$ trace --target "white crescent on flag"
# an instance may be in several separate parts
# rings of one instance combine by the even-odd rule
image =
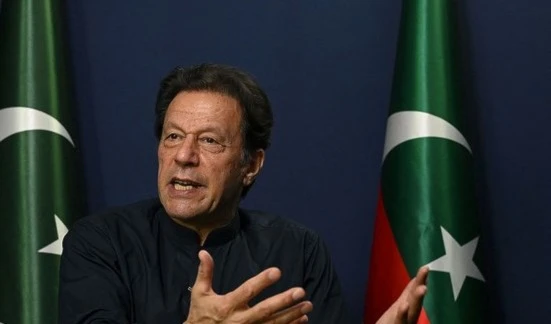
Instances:
[[[419,138],[434,137],[447,139],[455,142],[465,147],[472,155],[472,151],[467,141],[460,131],[447,121],[439,117],[425,112],[417,111],[400,111],[388,117],[385,143],[383,157],[383,162],[389,152],[397,146],[407,141]]]
[[[60,135],[69,141],[74,148],[75,145],[70,135],[64,126],[56,119],[50,115],[39,110],[27,107],[8,107],[6,108],[0,109],[0,142],[12,135],[21,132],[35,130],[45,130]]]

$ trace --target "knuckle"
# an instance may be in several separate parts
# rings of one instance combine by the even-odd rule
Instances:
[[[221,318],[225,318],[229,315],[230,315],[232,309],[230,305],[227,303],[218,303],[214,305],[214,310],[217,315]]]
[[[242,291],[243,294],[246,299],[249,300],[253,298],[256,295],[255,290],[251,285],[244,285]]]
[[[258,316],[262,319],[266,319],[272,315],[272,312],[270,308],[266,305],[267,306],[260,306],[257,311]],[[271,323],[273,321],[271,321],[267,323]]]

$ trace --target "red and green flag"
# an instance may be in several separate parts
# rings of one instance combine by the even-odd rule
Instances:
[[[398,297],[420,266],[429,265],[428,291],[419,323],[447,324],[462,323],[486,323],[485,275],[482,269],[482,259],[479,241],[481,235],[476,207],[473,161],[473,153],[466,135],[470,125],[466,121],[466,110],[462,103],[459,79],[459,67],[454,4],[453,0],[404,0],[391,99],[382,164],[380,188],[366,298],[364,324],[375,323],[377,319]]]
[[[8,324],[57,323],[57,309],[58,271],[63,238],[72,222],[83,213],[84,197],[81,185],[82,177],[78,167],[78,152],[76,123],[74,119],[74,107],[70,99],[69,64],[67,58],[68,46],[64,43],[62,6],[65,2],[53,0],[2,0],[0,6],[0,227],[0,323]]]

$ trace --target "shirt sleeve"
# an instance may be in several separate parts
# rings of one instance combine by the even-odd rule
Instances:
[[[75,224],[64,239],[60,268],[59,305],[59,324],[109,323],[130,323],[131,305],[129,290],[123,281],[116,253],[107,231],[94,224],[89,223],[84,219]]]
[[[318,235],[312,235],[307,242],[305,259],[306,265],[305,269],[304,288],[307,294],[306,299],[311,301],[314,307],[312,312],[308,314],[310,324],[312,323],[350,324],[340,285],[335,269],[333,267],[328,249]]]

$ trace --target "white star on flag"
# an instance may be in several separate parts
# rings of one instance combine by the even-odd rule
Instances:
[[[63,250],[62,246],[62,242],[64,237],[68,232],[67,228],[57,215],[54,214],[58,239],[55,241],[46,246],[39,250],[37,251],[40,253],[48,253],[52,254],[61,255]]]
[[[427,264],[430,270],[433,271],[448,272],[450,276],[454,296],[454,300],[456,300],[461,290],[466,277],[468,276],[477,280],[485,281],[480,271],[472,259],[476,249],[479,237],[474,238],[469,242],[462,246],[441,226],[441,231],[446,253],[445,255]]]

